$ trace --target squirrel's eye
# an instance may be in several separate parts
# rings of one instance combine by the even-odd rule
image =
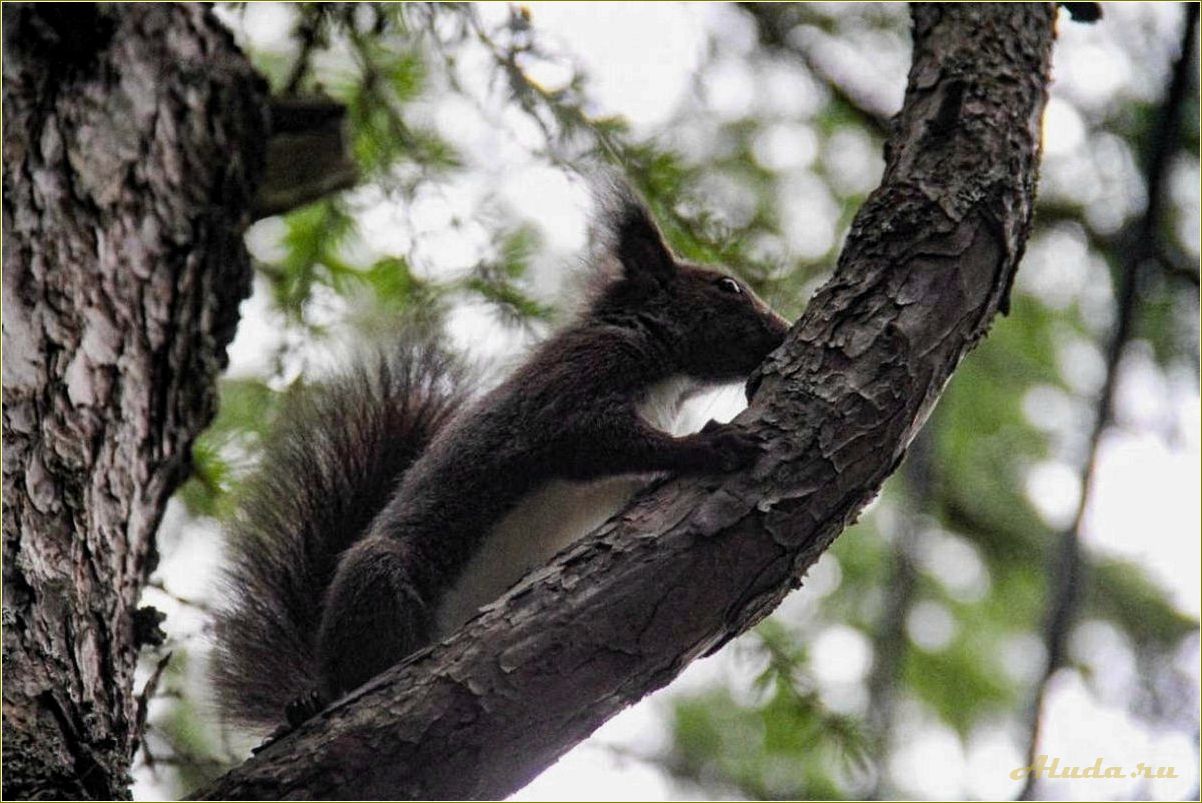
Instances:
[[[737,294],[742,294],[742,289],[739,283],[735,280],[729,277],[724,277],[717,282],[718,287],[725,292]]]

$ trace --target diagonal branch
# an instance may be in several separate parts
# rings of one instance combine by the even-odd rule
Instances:
[[[860,210],[835,273],[752,384],[759,392],[739,423],[761,436],[764,453],[755,468],[728,476],[668,481],[643,494],[623,513],[531,575],[451,637],[383,674],[194,795],[199,798],[494,798],[515,791],[628,704],[671,681],[689,662],[744,631],[769,614],[895,469],[959,360],[985,333],[1008,292],[1030,225],[1054,18],[1051,4],[933,4],[914,7],[914,53],[906,99],[889,144],[884,182]]]

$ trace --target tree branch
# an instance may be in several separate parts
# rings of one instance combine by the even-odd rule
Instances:
[[[349,156],[344,128],[345,106],[323,97],[275,98],[270,104],[272,132],[268,142],[265,173],[253,206],[252,215],[256,219],[287,212],[338,191],[355,186],[359,178],[357,166]]]
[[[764,442],[758,465],[736,475],[668,481],[639,496],[626,511],[522,581],[453,636],[386,672],[194,795],[199,798],[500,798],[522,786],[619,710],[670,681],[692,660],[748,629],[771,611],[895,469],[958,361],[984,334],[1006,298],[1030,225],[1054,14],[1051,4],[915,5],[913,63],[905,102],[889,145],[884,182],[860,210],[834,275],[751,385],[760,389],[739,422]]]

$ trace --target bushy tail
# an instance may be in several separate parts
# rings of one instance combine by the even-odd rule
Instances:
[[[462,403],[460,372],[450,359],[431,346],[420,345],[366,361],[342,377],[302,393],[287,402],[255,476],[247,482],[241,506],[227,533],[227,563],[220,594],[222,608],[215,616],[215,646],[210,663],[218,703],[230,722],[255,728],[281,724],[286,705],[317,688],[316,643],[323,599],[341,552],[360,538],[397,486],[400,477]]]

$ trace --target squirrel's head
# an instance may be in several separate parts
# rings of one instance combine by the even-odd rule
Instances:
[[[674,361],[673,370],[706,382],[732,382],[748,376],[783,340],[790,325],[754,293],[746,283],[724,272],[677,261],[646,209],[627,187],[615,186],[604,200],[607,217],[610,274],[592,306],[593,313],[619,325],[636,328],[655,341],[655,347]]]

